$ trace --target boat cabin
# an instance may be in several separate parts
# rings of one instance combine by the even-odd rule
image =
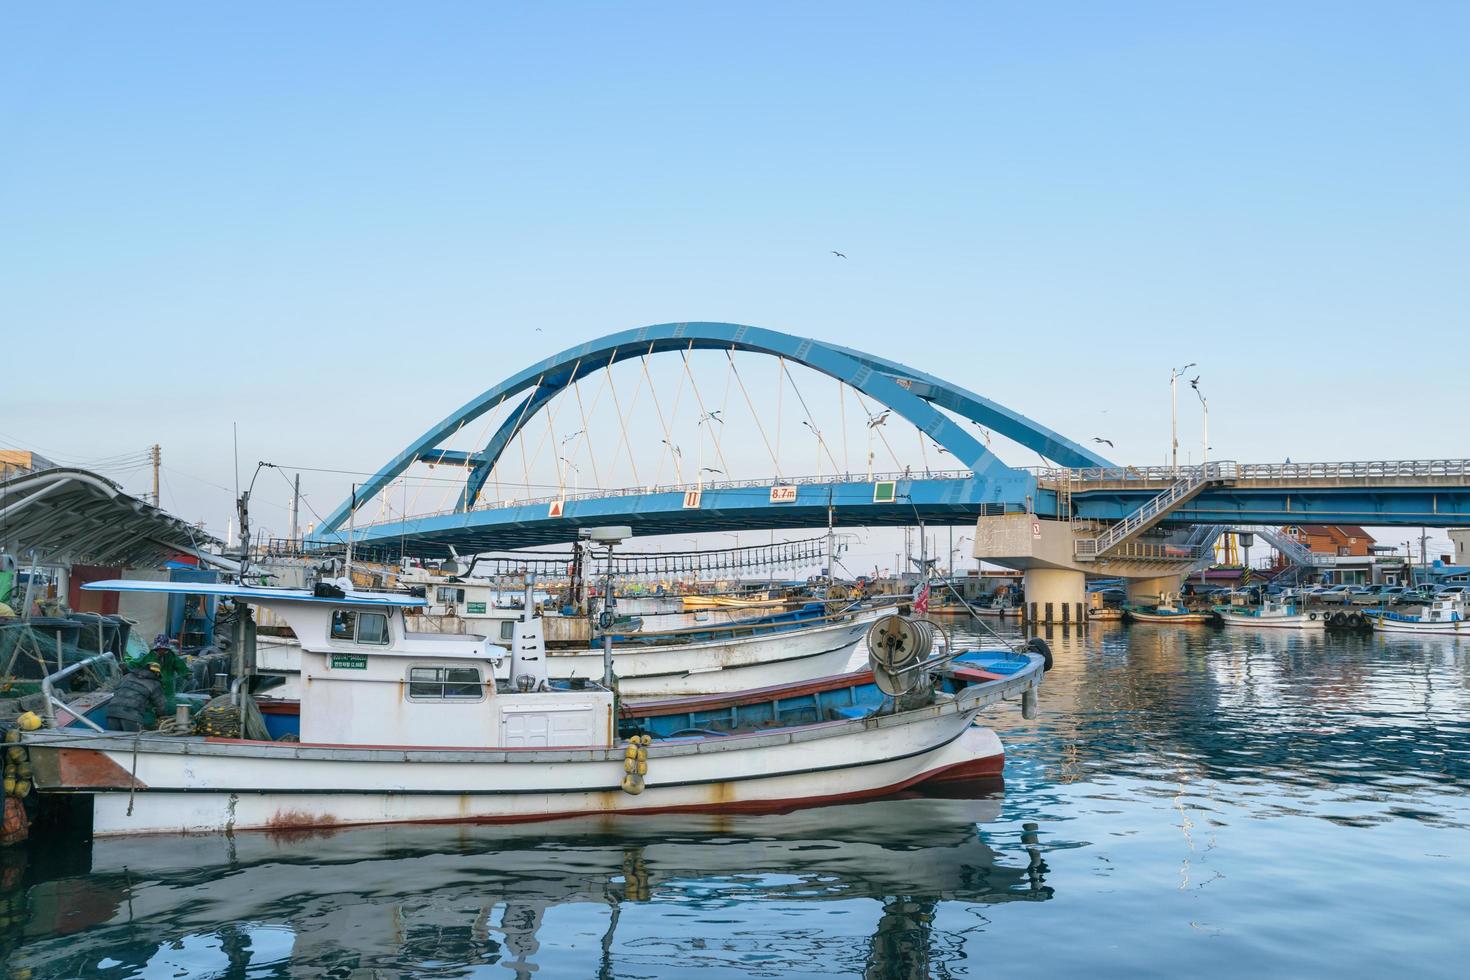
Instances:
[[[1445,597],[1437,599],[1423,608],[1418,617],[1412,617],[1423,623],[1450,623],[1465,620],[1465,603],[1455,598]]]
[[[469,633],[415,632],[404,610],[423,606],[426,600],[405,594],[362,592],[332,584],[312,590],[216,585],[187,584],[188,592],[203,591],[267,609],[289,625],[300,644],[300,741],[304,743],[372,746],[505,748],[612,745],[614,733],[613,693],[586,682],[553,686],[548,677],[540,620],[526,611],[514,624],[513,636],[507,641]],[[179,583],[128,581],[90,584],[133,591],[181,591]]]

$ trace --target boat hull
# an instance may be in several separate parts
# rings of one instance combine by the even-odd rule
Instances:
[[[1219,617],[1224,626],[1269,629],[1314,630],[1324,630],[1326,626],[1326,616],[1315,613],[1298,613],[1282,616],[1253,616],[1221,611]]]
[[[811,679],[844,672],[855,644],[863,638],[877,614],[873,613],[813,627],[712,642],[641,648],[632,645],[614,646],[614,667],[621,695],[631,698],[728,693],[763,686]],[[604,656],[600,650],[562,651],[548,651],[548,671],[552,680],[602,677]]]
[[[517,822],[606,813],[773,811],[885,795],[925,782],[999,777],[1003,769],[1004,751],[995,732],[971,724],[978,707],[964,708],[962,698],[901,714],[714,739],[659,742],[650,748],[646,789],[636,796],[621,790],[623,749],[447,750],[344,748],[221,740],[145,739],[135,756],[132,736],[99,736],[92,743],[106,748],[78,748],[74,736],[53,747],[45,738],[29,745],[40,790],[90,793],[94,835],[294,830],[398,822]]]
[[[1463,637],[1470,637],[1470,621],[1462,620],[1450,622],[1431,622],[1425,623],[1406,620],[1395,620],[1369,614],[1374,631],[1393,634],[1432,635],[1443,635]]]
[[[1217,622],[1213,613],[1190,613],[1164,614],[1127,610],[1123,619],[1138,622],[1177,625],[1203,625]]]

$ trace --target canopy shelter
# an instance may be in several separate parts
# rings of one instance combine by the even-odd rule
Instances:
[[[184,553],[218,566],[234,564],[204,550],[221,542],[201,529],[127,493],[110,480],[82,469],[52,468],[0,481],[0,548],[18,559],[45,565],[90,564],[116,566],[155,566],[174,553]]]

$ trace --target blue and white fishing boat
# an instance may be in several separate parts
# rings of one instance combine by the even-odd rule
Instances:
[[[1267,596],[1260,605],[1222,605],[1214,608],[1224,626],[1305,630],[1323,630],[1326,626],[1326,616],[1317,611],[1300,608],[1294,602]]]
[[[1380,608],[1366,611],[1364,615],[1371,621],[1374,630],[1382,633],[1449,635],[1470,637],[1470,620],[1467,620],[1466,606],[1463,600],[1450,597],[1441,597],[1420,608],[1418,614],[1407,614]]]
[[[1159,596],[1157,604],[1153,606],[1125,605],[1123,609],[1123,620],[1150,623],[1165,623],[1175,625],[1192,625],[1218,623],[1218,618],[1214,612],[1209,610],[1196,610],[1186,607],[1177,595],[1166,594]]]
[[[37,792],[85,800],[95,835],[280,830],[395,822],[528,821],[605,813],[758,811],[879,796],[927,782],[999,776],[1005,753],[995,732],[973,724],[982,707],[1016,698],[1031,717],[1047,655],[1043,652],[935,653],[933,625],[885,615],[868,631],[869,671],[718,696],[700,704],[681,699],[634,707],[591,680],[557,681],[548,676],[540,620],[525,610],[508,651],[480,634],[424,634],[407,629],[404,610],[424,600],[322,583],[311,590],[110,580],[87,589],[208,593],[271,612],[287,623],[301,642],[301,694],[291,741],[158,732],[125,733],[78,726],[25,733]],[[249,713],[251,673],[249,644],[240,644],[240,670],[233,687],[242,715]]]

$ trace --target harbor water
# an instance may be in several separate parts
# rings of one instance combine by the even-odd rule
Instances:
[[[11,848],[0,871],[0,951],[8,977],[674,977],[1285,976],[1302,977],[1463,976],[1470,948],[1470,642],[1453,640],[1109,624],[1084,636],[1050,633],[1056,657],[1034,722],[1012,707],[990,714],[1008,749],[1005,784],[767,816],[611,818],[516,826],[406,826],[317,833],[105,840],[89,845]]]

